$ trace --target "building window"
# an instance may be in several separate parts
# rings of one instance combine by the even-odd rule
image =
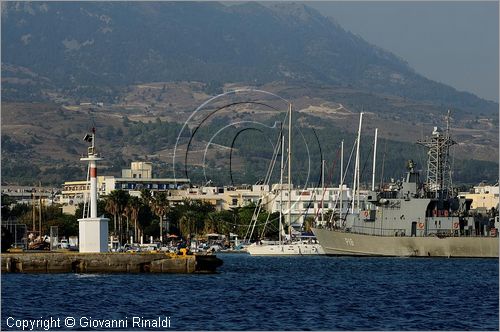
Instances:
[[[136,178],[136,174],[133,174],[133,178]]]
[[[235,198],[233,198],[232,201],[232,205],[237,205],[238,204],[238,200]]]
[[[304,201],[303,206],[304,209],[313,208],[313,206],[312,202],[305,202]]]

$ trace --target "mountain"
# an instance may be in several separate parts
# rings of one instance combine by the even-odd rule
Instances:
[[[483,100],[468,92],[459,92],[448,86],[429,80],[415,72],[405,61],[345,30],[333,20],[302,4],[282,3],[265,6],[255,2],[227,6],[211,2],[2,2],[2,91],[4,100],[49,99],[51,90],[60,90],[69,94],[94,95],[112,101],[116,94],[116,87],[144,82],[195,81],[219,85],[230,82],[241,82],[256,85],[277,81],[288,83],[311,83],[355,88],[366,91],[399,96],[413,100],[426,101],[465,112],[483,112],[489,114],[497,112],[498,107],[496,103]]]
[[[311,149],[298,145],[293,157],[296,180],[304,184],[310,166],[313,181],[318,179],[322,155],[329,163],[338,159],[338,149],[341,139],[352,145],[358,126],[359,112],[364,109],[363,156],[368,157],[374,128],[379,128],[380,147],[379,170],[385,165],[385,177],[399,177],[407,159],[415,158],[420,168],[424,170],[426,155],[413,143],[432,131],[433,126],[442,126],[447,109],[452,109],[453,134],[459,144],[455,148],[455,183],[495,182],[498,177],[498,105],[425,78],[414,71],[405,61],[345,30],[333,20],[302,4],[284,3],[237,3],[230,6],[209,2],[1,2],[2,27],[2,179],[4,183],[33,184],[39,180],[53,184],[84,178],[85,170],[78,157],[87,150],[81,139],[85,131],[95,126],[98,134],[99,148],[105,158],[103,174],[117,174],[133,160],[149,160],[154,163],[157,176],[172,177],[172,154],[180,128],[198,106],[222,91],[251,86],[279,95],[291,101],[295,110],[294,122],[301,130],[294,142],[308,141]],[[204,148],[213,135],[232,122],[265,124],[269,130],[245,130],[240,126],[220,132],[205,156],[211,170],[210,179],[226,184],[230,146],[238,136],[233,160],[234,180],[239,183],[252,183],[264,177],[272,150],[263,135],[284,119],[263,106],[243,104],[225,109],[210,119],[193,140],[190,176],[194,183],[207,182],[201,164]],[[204,110],[211,113],[211,107],[234,101],[228,97]],[[178,162],[184,162],[182,149],[188,144],[182,141]],[[260,102],[277,102],[258,95]],[[240,101],[250,96],[232,96]],[[308,165],[309,155],[316,159]],[[339,172],[332,172],[334,182]],[[192,132],[196,124],[190,123]]]

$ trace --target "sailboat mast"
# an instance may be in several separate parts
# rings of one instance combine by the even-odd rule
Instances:
[[[288,221],[290,240],[291,238],[291,233],[292,235],[291,228],[291,166],[292,156],[291,152],[292,142],[292,106],[293,105],[289,104],[289,109],[288,140]]]
[[[42,230],[41,226],[42,220],[42,199],[41,186],[41,182],[39,182],[39,208],[38,212],[39,216],[39,229],[40,239],[42,239]]]
[[[33,185],[31,196],[32,196],[32,218],[33,226],[32,230],[33,232],[33,236],[35,236],[36,228],[36,213],[35,215],[36,209],[36,197],[35,195],[36,191]]]
[[[372,176],[372,183],[371,190],[374,191],[375,189],[375,178],[376,164],[376,160],[377,142],[378,128],[375,128],[374,147],[373,159]]]
[[[280,198],[279,219],[279,243],[281,246],[282,242],[282,231],[283,227],[282,220],[283,215],[282,211],[283,207],[283,181],[284,161],[284,137],[282,134],[281,139],[281,155],[280,176]]]
[[[324,219],[324,200],[325,182],[324,184],[325,176],[325,160],[322,160],[322,193],[321,210],[321,220],[323,223]]]
[[[354,213],[354,203],[356,199],[356,206],[358,210],[359,208],[359,166],[360,160],[359,162],[360,156],[360,141],[362,122],[363,112],[361,112],[360,115],[359,125],[358,132],[357,140],[356,157],[354,176],[353,193],[352,209],[352,213]]]
[[[342,220],[343,198],[343,182],[344,178],[343,173],[343,169],[344,159],[343,161],[344,155],[344,140],[342,140],[341,143],[341,157],[340,176],[340,210],[339,217],[340,215],[340,220]]]

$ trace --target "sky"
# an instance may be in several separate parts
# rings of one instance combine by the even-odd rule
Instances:
[[[360,36],[367,41],[389,51],[406,60],[411,67],[427,78],[452,86],[458,90],[471,92],[482,98],[499,102],[499,12],[498,1],[384,1],[322,1],[304,3],[317,9],[324,15],[333,17],[344,29]]]

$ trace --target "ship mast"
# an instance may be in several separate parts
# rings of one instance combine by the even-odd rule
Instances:
[[[289,235],[291,240],[291,233],[292,235],[291,226],[292,222],[291,213],[291,157],[292,159],[291,150],[292,128],[292,106],[293,105],[289,104],[289,112],[288,145],[288,217]]]
[[[357,139],[356,155],[354,175],[353,185],[353,189],[352,206],[351,213],[355,213],[355,205],[356,207],[356,211],[360,212],[359,211],[360,204],[359,193],[359,188],[360,182],[359,178],[360,150],[360,141],[362,124],[363,112],[361,112],[360,115],[358,132]]]
[[[450,112],[449,109],[446,118],[446,128],[444,132],[438,127],[434,127],[431,137],[428,137],[422,140],[418,140],[416,143],[428,148],[427,157],[427,172],[426,189],[428,193],[432,193],[430,198],[445,199],[449,197],[451,192],[451,170],[449,160],[449,153],[450,147],[457,143],[450,138]]]
[[[343,185],[344,177],[343,173],[344,161],[344,140],[342,140],[341,143],[341,157],[340,176],[340,207],[339,220],[342,220],[343,200]]]
[[[375,128],[374,147],[373,157],[372,174],[372,181],[371,190],[374,191],[375,189],[375,180],[376,162],[377,143],[378,128]]]
[[[279,244],[282,245],[283,243],[282,239],[283,223],[282,221],[283,217],[283,181],[284,159],[284,137],[282,134],[281,139],[281,153],[280,174],[280,195],[279,216]]]

